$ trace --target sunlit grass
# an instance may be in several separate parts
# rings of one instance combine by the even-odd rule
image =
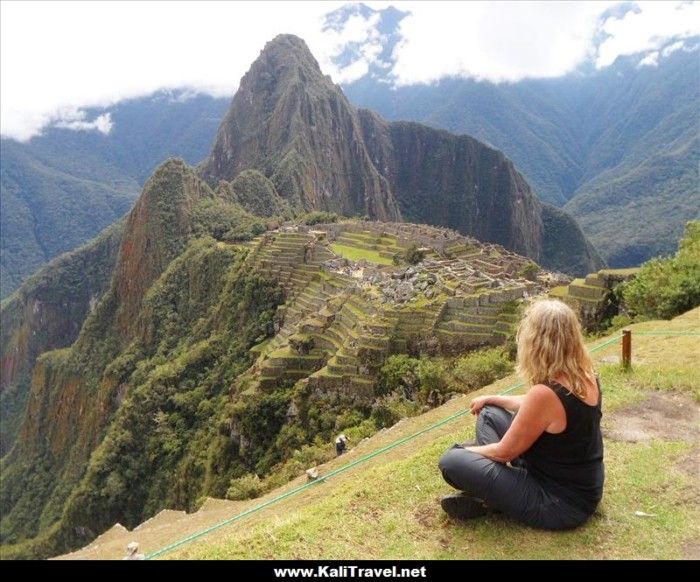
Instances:
[[[373,250],[365,249],[335,243],[331,245],[332,250],[337,254],[347,259],[354,261],[367,260],[367,261],[382,265],[392,265],[392,260],[391,259],[381,256],[379,252]]]

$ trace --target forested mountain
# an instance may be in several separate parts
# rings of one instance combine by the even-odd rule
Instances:
[[[228,99],[213,99],[208,96],[163,92],[146,98],[124,101],[110,108],[90,110],[87,115],[89,119],[109,113],[113,127],[108,135],[95,131],[78,131],[53,126],[26,144],[3,138],[0,142],[1,153],[0,176],[0,297],[6,297],[43,264],[57,255],[76,248],[124,215],[133,202],[146,179],[157,165],[169,156],[179,156],[191,163],[197,163],[207,155],[214,135],[228,104]]]
[[[352,103],[375,110],[388,120],[410,120],[472,136],[503,151],[515,163],[541,199],[573,213],[606,260],[613,266],[635,265],[653,255],[671,253],[686,221],[696,217],[700,203],[698,164],[700,73],[697,50],[682,48],[658,60],[657,66],[639,66],[640,56],[622,58],[605,70],[583,69],[561,78],[496,84],[465,79],[447,78],[436,84],[394,88],[375,72],[343,88]],[[109,134],[54,128],[25,144],[2,139],[0,270],[0,296],[5,297],[47,260],[88,240],[127,210],[146,178],[159,162],[172,154],[194,164],[204,159],[229,100],[184,92],[164,93],[123,102],[110,108],[89,110],[87,118],[109,113],[114,126]],[[387,44],[395,43],[398,15],[386,25]],[[641,219],[648,223],[644,230],[635,227]]]
[[[449,227],[487,242],[495,242],[553,268],[574,273],[585,273],[600,265],[600,259],[569,216],[541,203],[522,177],[502,153],[467,136],[457,136],[414,123],[387,123],[374,113],[355,109],[329,77],[325,77],[303,41],[291,35],[281,35],[268,45],[245,76],[218,133],[211,155],[202,165],[202,174],[213,187],[220,180],[230,180],[242,170],[253,168],[267,175],[286,202],[299,209],[332,211],[347,216],[367,216],[374,219],[405,220]],[[545,220],[550,227],[543,230]]]
[[[348,96],[355,104],[372,109],[389,119],[402,120],[410,119],[459,133],[467,133],[504,151],[515,163],[542,199],[572,212],[598,250],[612,266],[634,265],[654,255],[672,253],[686,221],[697,217],[700,206],[700,175],[698,171],[700,123],[700,70],[697,47],[693,50],[679,49],[658,60],[658,66],[639,66],[640,56],[618,59],[612,66],[599,70],[582,70],[560,78],[497,84],[466,79],[447,79],[433,85],[418,85],[395,88],[378,78],[368,76],[345,87]],[[641,221],[649,225],[643,231],[638,228]]]

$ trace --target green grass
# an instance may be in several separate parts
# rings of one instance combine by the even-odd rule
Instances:
[[[354,261],[367,260],[367,261],[382,265],[392,265],[392,260],[385,257],[381,256],[379,252],[374,250],[362,249],[355,247],[335,243],[331,245],[332,250],[341,257]]]
[[[274,517],[251,528],[240,527],[218,540],[200,542],[184,548],[170,557],[197,559],[391,559],[410,558],[425,559],[582,558],[681,558],[683,544],[697,528],[699,513],[689,509],[692,479],[673,463],[688,454],[688,444],[654,442],[649,446],[609,443],[606,450],[608,473],[605,499],[594,518],[580,530],[562,533],[540,532],[495,515],[463,525],[447,519],[439,509],[439,497],[451,490],[438,475],[436,463],[442,452],[455,441],[454,435],[433,442],[410,458],[366,469],[362,477],[333,490],[317,505],[280,512]],[[665,460],[666,471],[648,471],[662,456]],[[655,518],[642,519],[634,515],[635,510],[656,514]]]
[[[438,505],[439,497],[451,490],[438,475],[436,464],[441,453],[454,442],[473,436],[473,417],[464,417],[406,445],[389,451],[376,462],[356,468],[313,489],[311,493],[289,499],[238,525],[233,525],[167,556],[171,558],[210,559],[313,559],[432,559],[574,558],[583,559],[662,559],[687,557],[685,546],[700,537],[700,510],[697,503],[697,484],[684,466],[689,456],[696,453],[689,443],[656,440],[648,443],[631,443],[606,440],[606,486],[604,498],[595,515],[586,525],[572,532],[543,532],[527,528],[498,515],[460,525],[444,517]],[[623,372],[618,365],[600,365],[600,360],[620,351],[616,343],[594,354],[603,382],[605,417],[624,406],[643,400],[650,389],[689,393],[700,401],[700,386],[696,362],[700,339],[696,336],[660,337],[635,335],[635,331],[666,329],[670,331],[698,330],[700,308],[668,322],[649,322],[633,325],[633,368]],[[376,447],[398,439],[462,409],[468,400],[458,399],[425,415],[408,420],[389,435],[380,435]],[[511,376],[487,388],[489,392],[497,392],[515,381]],[[637,510],[655,515],[647,518],[635,516]]]

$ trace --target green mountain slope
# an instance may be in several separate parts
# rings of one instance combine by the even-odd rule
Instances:
[[[88,314],[92,312],[108,285],[112,276],[124,223],[120,221],[107,229],[96,239],[75,250],[60,256],[43,267],[25,282],[19,291],[1,303],[0,316],[0,455],[4,455],[11,448],[23,419],[30,388],[31,375],[36,359],[44,352],[69,346],[74,342]]]
[[[162,160],[177,154],[193,164],[206,156],[227,101],[200,96],[185,100],[180,94],[159,93],[145,98],[126,101],[107,109],[89,110],[88,117],[109,113],[114,125],[110,134],[51,128],[26,144],[3,138],[0,142],[2,162],[0,169],[0,297],[7,297],[32,273],[49,260],[84,243],[123,215],[130,207],[147,177]]]
[[[565,209],[575,216],[591,239],[595,241],[612,267],[643,263],[648,257],[671,254],[675,248],[673,241],[679,239],[686,221],[700,217],[700,134],[692,124],[679,136],[665,134],[664,129],[674,123],[675,119],[668,119],[650,135],[647,135],[618,165],[597,175],[578,190],[573,198],[565,205]],[[677,114],[682,120],[692,119],[690,110]],[[639,228],[641,220],[644,228]]]
[[[1,140],[2,165],[0,171],[0,182],[2,189],[0,200],[1,225],[0,246],[0,285],[3,297],[14,291],[24,279],[51,258],[75,248],[120,218],[132,204],[133,194],[127,186],[110,187],[103,182],[74,176],[46,166],[27,153],[21,145],[9,140]]]
[[[452,232],[398,223],[351,222],[327,226],[339,246],[391,257],[409,248],[415,239],[434,244],[432,270],[392,291],[404,307],[378,297],[381,286],[361,293],[349,275],[322,267],[326,260],[342,260],[319,230],[282,230],[244,244],[229,240],[229,232],[252,235],[260,221],[238,206],[226,185],[213,191],[183,161],[171,160],[157,170],[124,223],[113,276],[99,303],[93,303],[76,341],[68,348],[42,353],[34,368],[26,412],[14,447],[2,458],[2,551],[12,556],[49,555],[85,543],[118,520],[132,526],[166,506],[192,509],[203,495],[223,496],[234,482],[241,486],[261,473],[284,481],[297,469],[296,450],[302,448],[311,456],[324,453],[317,440],[327,441],[339,421],[351,434],[374,429],[373,404],[382,397],[376,374],[390,352],[402,353],[423,333],[434,335],[433,347],[446,351],[502,343],[512,322],[514,302],[540,284],[517,276],[531,261],[494,245],[483,245]],[[14,327],[6,354],[15,355],[16,338],[32,336],[37,322],[21,322],[21,313],[34,310],[37,301],[20,302],[22,291],[8,302],[8,328]],[[449,267],[437,260],[441,248]],[[44,272],[56,276],[54,264]]]

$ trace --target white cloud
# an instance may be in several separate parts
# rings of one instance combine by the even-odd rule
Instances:
[[[447,75],[467,76],[495,81],[516,81],[526,77],[557,77],[570,71],[589,56],[598,17],[610,3],[580,2],[468,2],[464,3],[432,2],[421,6],[408,3],[397,7],[413,12],[400,23],[403,39],[395,49],[396,66],[394,70],[399,84],[421,83],[435,81]]]
[[[88,121],[84,120],[85,114],[83,110],[78,113],[78,119],[64,119],[54,122],[52,125],[56,127],[78,131],[97,131],[106,135],[109,134],[113,126],[110,112],[98,116],[92,121]]]
[[[638,10],[627,12],[622,18],[610,17],[602,25],[601,30],[608,36],[599,46],[595,65],[600,68],[611,65],[617,57],[637,54],[641,52],[659,50],[671,40],[688,38],[700,34],[700,2],[637,2]]]
[[[205,92],[217,96],[231,95],[266,41],[281,33],[293,33],[305,39],[326,74],[331,74],[335,82],[351,82],[378,65],[384,39],[377,29],[378,15],[355,13],[341,30],[323,30],[323,17],[346,2],[4,2],[0,2],[0,133],[26,140],[51,123],[96,122],[66,117],[65,111],[110,105],[126,98],[148,95],[156,90],[186,88],[192,93]],[[395,48],[391,71],[397,84],[432,82],[446,76],[460,75],[495,81],[515,81],[528,77],[557,77],[592,59],[599,68],[608,65],[619,56],[658,51],[665,57],[676,42],[698,33],[700,3],[640,3],[639,9],[601,21],[601,14],[620,2],[366,2],[377,10],[391,5],[412,13],[401,21],[402,40]],[[350,41],[361,48],[341,70],[332,61]]]
[[[645,56],[645,57],[638,62],[638,67],[648,66],[657,67],[658,65],[659,51],[653,51]]]
[[[350,83],[363,77],[369,71],[369,63],[363,59],[358,59],[349,65],[341,69],[340,70],[338,75],[336,75],[334,80],[339,83]]]
[[[665,47],[661,52],[662,56],[665,58],[669,56],[675,52],[683,48],[685,44],[684,41],[677,41]]]
[[[338,83],[350,83],[364,76],[369,71],[369,67],[377,58],[382,51],[381,36],[376,28],[379,21],[379,14],[375,13],[366,18],[359,14],[352,15],[340,29],[331,28],[324,30],[324,43],[327,47],[319,61],[323,69],[334,71],[334,81]],[[360,57],[349,64],[339,69],[332,64],[332,58],[341,54],[348,43],[359,43],[361,47]]]
[[[268,40],[281,33],[292,33],[304,38],[327,72],[334,72],[325,56],[331,48],[321,32],[322,15],[341,6],[343,2],[7,2],[0,2],[0,133],[26,140],[52,122],[61,119],[60,109],[110,105],[126,98],[147,95],[159,89],[186,87],[218,96],[232,95],[240,79]]]

